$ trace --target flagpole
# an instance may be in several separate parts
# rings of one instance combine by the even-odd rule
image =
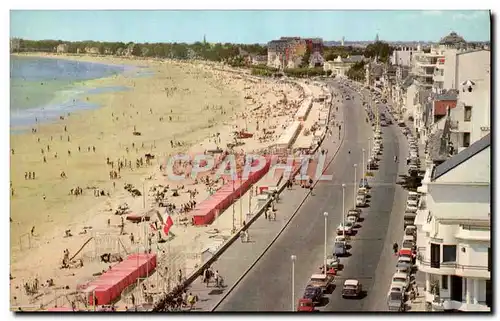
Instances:
[[[248,213],[251,214],[251,209],[252,193],[252,186],[250,189],[249,198],[249,202]]]

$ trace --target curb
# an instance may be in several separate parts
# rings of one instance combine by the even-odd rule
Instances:
[[[258,257],[250,266],[237,280],[222,297],[215,305],[215,306],[207,311],[214,312],[227,297],[253,268],[267,252],[270,248],[281,235],[288,226],[292,220],[298,212],[304,203],[311,193],[310,189],[303,199],[294,212],[282,228],[269,244]],[[337,155],[344,141],[345,135],[345,126],[343,126],[343,133],[342,138],[338,147],[332,158],[328,163],[322,174],[327,170]],[[313,189],[319,181],[317,179],[313,186]],[[280,192],[284,189],[284,185],[280,190]],[[322,141],[324,141],[324,137]]]

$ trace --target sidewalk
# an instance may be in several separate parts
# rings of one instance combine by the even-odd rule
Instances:
[[[418,285],[418,292],[419,294],[414,301],[408,300],[406,303],[407,308],[407,312],[425,312],[426,310],[426,305],[424,287],[420,285]]]
[[[280,196],[280,200],[276,206],[277,210],[276,221],[266,220],[263,214],[256,220],[248,230],[250,239],[248,243],[237,241],[230,246],[220,257],[212,267],[213,272],[217,270],[224,280],[225,287],[221,289],[217,289],[213,283],[208,287],[202,283],[201,277],[191,284],[188,291],[200,297],[195,310],[202,311],[210,311],[222,298],[225,293],[245,272],[257,259],[294,213],[296,209],[303,200],[308,191],[295,185],[291,191],[287,190]]]

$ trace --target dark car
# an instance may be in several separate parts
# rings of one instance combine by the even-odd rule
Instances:
[[[344,242],[335,242],[334,247],[334,254],[338,257],[345,256],[347,252],[346,246]]]
[[[363,179],[360,179],[359,185],[360,189],[362,187],[369,187],[368,182],[369,181],[365,178],[361,178]]]
[[[322,296],[323,292],[321,288],[319,287],[311,286],[307,286],[304,292],[303,298],[306,299],[310,299],[312,302],[317,303],[321,301]]]

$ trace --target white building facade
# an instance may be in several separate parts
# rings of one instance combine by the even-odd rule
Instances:
[[[459,75],[466,75],[471,78],[465,78],[465,76],[457,76],[457,81],[460,81],[457,106],[450,112],[451,124],[451,140],[453,144],[460,151],[477,141],[486,135],[490,133],[491,103],[491,89],[489,51],[477,52],[476,57],[484,59],[476,63],[482,66],[488,63],[488,67],[478,69],[469,71],[472,62],[458,60],[457,70]],[[472,57],[472,54],[465,54],[464,57]]]
[[[484,78],[485,73],[491,69],[491,55],[489,50],[468,50],[446,49],[444,52],[444,57],[438,59],[433,79],[434,87],[438,89],[460,89],[460,84],[468,80],[476,81]]]
[[[417,264],[419,271],[425,274],[425,297],[429,309],[435,311],[490,311],[491,303],[491,268],[492,258],[490,236],[490,216],[491,210],[490,201],[490,156],[490,134],[482,138],[463,151],[435,167],[429,166],[422,182],[423,186],[418,189],[425,194],[420,202],[415,223],[417,227]]]

